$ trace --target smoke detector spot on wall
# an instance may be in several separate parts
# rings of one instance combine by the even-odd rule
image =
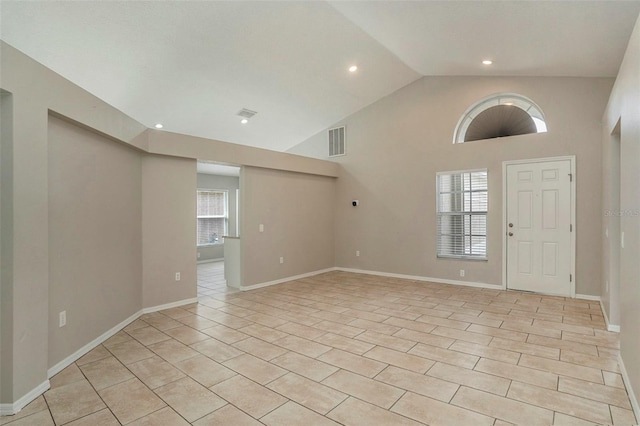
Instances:
[[[257,114],[257,112],[244,108],[237,113],[238,116],[248,119],[252,118],[253,116]]]

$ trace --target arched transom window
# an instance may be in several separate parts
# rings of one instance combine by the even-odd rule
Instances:
[[[454,134],[454,143],[460,143],[493,138],[543,132],[547,131],[545,119],[541,109],[531,100],[522,95],[509,93],[502,93],[493,95],[477,102],[468,109],[459,121]]]

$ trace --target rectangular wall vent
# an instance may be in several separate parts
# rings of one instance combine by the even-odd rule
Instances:
[[[346,131],[344,126],[328,130],[329,157],[340,156],[346,154]]]
[[[237,114],[238,116],[243,117],[249,119],[258,113],[255,111],[249,110],[245,108],[242,108]]]

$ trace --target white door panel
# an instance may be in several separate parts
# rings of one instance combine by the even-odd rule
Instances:
[[[507,234],[507,288],[566,296],[571,296],[572,283],[570,278],[572,258],[571,217],[571,162],[567,160],[507,165],[506,170],[507,188],[506,192],[507,220],[506,230]]]

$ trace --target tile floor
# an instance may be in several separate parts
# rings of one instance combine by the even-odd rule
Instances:
[[[636,423],[617,363],[618,335],[606,331],[598,302],[429,283],[340,272],[335,272],[248,292],[229,293],[203,279],[200,284],[208,293],[199,303],[144,315],[51,379],[51,389],[13,417],[0,417],[0,424],[21,425],[200,425],[396,425],[615,424],[628,425]]]

